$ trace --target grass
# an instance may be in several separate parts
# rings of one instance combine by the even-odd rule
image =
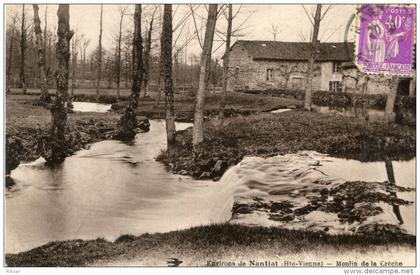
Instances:
[[[301,102],[297,100],[235,93],[229,93],[227,100],[227,114],[232,114],[220,128],[212,125],[211,121],[206,121],[206,139],[197,154],[191,154],[191,129],[177,133],[178,148],[172,155],[162,154],[159,159],[168,164],[172,164],[175,172],[183,170],[196,177],[200,177],[204,171],[209,173],[206,177],[219,178],[229,166],[237,163],[246,155],[264,156],[291,153],[301,150],[315,150],[322,153],[364,160],[376,160],[381,158],[381,150],[385,150],[392,159],[408,159],[415,156],[415,128],[393,124],[366,123],[355,119],[328,114],[311,113],[297,110],[278,114],[263,113],[270,110],[293,105],[300,106]],[[8,266],[70,266],[103,265],[111,262],[118,263],[133,260],[146,265],[165,265],[168,257],[177,257],[185,261],[184,265],[205,265],[207,260],[218,259],[254,258],[271,259],[275,256],[287,260],[290,254],[300,255],[310,252],[320,256],[324,253],[337,254],[348,252],[376,254],[397,247],[414,250],[416,237],[402,234],[380,234],[373,236],[328,235],[324,233],[289,230],[277,228],[257,227],[229,224],[202,226],[174,232],[136,236],[123,235],[112,243],[103,239],[89,240],[75,240],[55,242],[15,255],[6,254],[6,262]],[[23,139],[26,150],[24,159],[29,160],[37,157],[36,152],[38,129],[45,131],[49,128],[51,116],[48,110],[35,105],[39,95],[25,95],[14,94],[6,96],[6,134]],[[70,132],[83,131],[89,136],[84,140],[85,144],[103,138],[101,129],[107,129],[114,126],[120,115],[114,112],[107,113],[71,113],[68,117]],[[180,114],[177,118],[191,120],[193,112],[194,98],[186,95],[176,95],[175,109]],[[157,108],[153,108],[153,100],[147,98],[141,102],[137,113],[150,114],[149,118],[163,118],[163,103]],[[206,107],[206,116],[212,116],[218,111],[219,94],[207,96]],[[80,90],[75,93],[87,93],[87,97],[95,97],[93,90]],[[221,171],[215,172],[214,166],[220,159],[223,163]],[[156,264],[156,258],[163,261]]]
[[[33,160],[39,157],[36,149],[39,138],[42,133],[48,131],[51,123],[51,115],[49,110],[37,105],[39,94],[39,89],[28,89],[28,95],[23,95],[21,91],[16,89],[12,89],[12,93],[6,96],[6,135],[16,137],[22,140],[25,150],[22,154],[24,160]],[[127,102],[123,101],[117,104],[120,108],[114,112],[102,113],[72,113],[68,114],[68,127],[70,133],[83,132],[87,134],[85,140],[79,141],[73,151],[78,150],[88,143],[104,139],[102,130],[106,129],[115,128],[117,122]],[[300,105],[299,101],[292,99],[284,99],[278,98],[273,100],[264,96],[243,94],[239,93],[229,93],[227,96],[226,113],[227,116],[256,113],[293,105]],[[164,103],[161,102],[156,109],[153,98],[157,94],[154,92],[149,92],[150,97],[141,98],[136,113],[147,117],[151,119],[160,119],[165,118]],[[175,106],[177,117],[177,121],[192,121],[194,109],[194,97],[182,94],[175,94]],[[95,89],[74,89],[75,101],[96,101],[96,94]],[[206,116],[217,114],[219,107],[220,94],[212,94],[208,96],[206,104]],[[117,101],[115,90],[110,90],[102,89],[100,93],[102,101],[109,103]],[[121,100],[126,99],[129,94],[129,90],[121,90]],[[54,93],[54,90],[50,90],[50,94]]]
[[[241,115],[241,116],[259,113],[292,106],[299,107],[302,105],[301,101],[293,99],[269,97],[262,95],[252,95],[234,92],[229,92],[226,97],[225,117],[229,117]],[[175,100],[176,120],[192,122],[194,115],[195,97],[185,95],[175,94]],[[137,114],[153,119],[154,118],[165,118],[165,108],[164,103],[161,103],[156,107],[152,98],[155,96],[152,92],[151,98],[140,100]],[[221,97],[221,93],[216,94],[210,94],[206,96],[204,114],[208,118],[217,116],[219,111],[219,104]],[[122,103],[123,107],[125,104],[123,101]]]
[[[392,247],[402,247],[409,250],[415,250],[416,236],[390,234],[378,236],[368,236],[330,235],[320,232],[289,230],[272,227],[252,227],[225,223],[221,224],[195,227],[193,228],[165,233],[145,234],[139,236],[123,235],[112,243],[103,239],[89,240],[78,240],[51,242],[43,246],[14,255],[6,254],[6,263],[8,267],[39,266],[72,266],[103,265],[110,262],[127,261],[136,259],[146,265],[152,265],[156,259],[163,261],[159,265],[166,265],[165,260],[170,257],[175,257],[185,261],[185,265],[205,265],[208,260],[238,258],[258,259],[256,258],[271,259],[275,256],[284,260],[290,259],[286,255],[310,252],[320,255],[327,252],[332,254],[345,252],[364,253],[386,251]]]
[[[392,160],[406,160],[415,157],[416,145],[415,128],[397,124],[369,123],[349,117],[339,116],[332,114],[322,114],[296,110],[277,114],[261,114],[229,119],[221,128],[217,127],[208,122],[205,127],[206,131],[204,142],[195,154],[191,154],[192,146],[192,140],[191,129],[177,133],[177,140],[179,145],[171,155],[164,152],[157,158],[171,167],[174,172],[187,171],[187,173],[195,177],[219,179],[221,173],[215,174],[213,168],[218,160],[222,161],[224,170],[240,161],[245,155],[258,156],[270,156],[280,154],[295,153],[302,150],[312,150],[338,157],[342,157],[366,161],[378,161],[383,159],[384,151]]]
[[[22,160],[28,161],[33,160],[39,157],[37,150],[38,141],[41,135],[49,130],[51,123],[51,114],[49,110],[37,105],[38,99],[38,95],[6,95],[6,135],[20,139],[24,146],[24,150],[22,153]],[[103,139],[104,129],[114,129],[119,118],[119,114],[113,113],[82,113],[76,112],[68,114],[68,132],[72,134],[84,132],[83,139],[78,140],[76,147],[72,150],[77,150],[89,143]]]

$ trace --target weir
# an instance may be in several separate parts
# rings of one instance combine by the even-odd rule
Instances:
[[[334,158],[315,152],[303,152],[267,158],[249,157],[227,171],[219,182],[195,180],[188,176],[170,174],[155,158],[166,145],[165,124],[164,120],[151,120],[150,132],[139,134],[131,145],[114,140],[98,142],[68,158],[59,166],[53,168],[44,165],[43,159],[21,165],[11,173],[16,185],[6,191],[6,253],[17,253],[57,240],[105,238],[112,241],[123,234],[135,234],[165,232],[214,223],[231,222],[249,225],[278,226],[286,228],[319,230],[329,226],[329,233],[351,233],[348,229],[361,224],[343,224],[338,221],[337,214],[318,211],[295,217],[286,223],[269,217],[274,214],[265,208],[245,214],[231,214],[234,203],[250,203],[263,206],[265,202],[288,201],[298,207],[305,204],[309,197],[327,185],[331,188],[345,182],[358,180],[382,182],[388,180],[384,162],[362,163],[357,161]],[[407,162],[394,162],[396,184],[408,187],[415,187],[415,159]],[[399,224],[390,206],[383,204],[384,212],[368,219],[366,223],[386,223]],[[401,206],[401,214],[407,222],[400,226],[410,233],[414,233],[414,205]],[[416,200],[414,192],[398,193],[398,197],[412,201]],[[176,123],[177,131],[192,126],[188,123]]]

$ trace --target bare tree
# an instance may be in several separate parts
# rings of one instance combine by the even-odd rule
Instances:
[[[50,33],[48,41],[48,57],[47,72],[47,81],[50,74],[51,73],[48,73],[52,71],[51,67],[52,61],[52,54],[53,50],[52,49],[53,37],[52,33]]]
[[[200,65],[200,70],[199,85],[196,97],[196,101],[194,121],[193,132],[193,140],[194,150],[204,139],[204,135],[203,118],[205,97],[206,85],[209,67],[211,62],[211,57],[213,40],[214,36],[217,17],[217,4],[210,4],[209,6],[208,17],[206,25],[206,29],[203,47],[203,51],[201,56]]]
[[[58,25],[57,32],[58,40],[56,46],[57,63],[56,80],[57,91],[55,101],[51,107],[52,119],[52,125],[47,143],[43,143],[43,147],[42,154],[46,161],[54,163],[61,162],[66,158],[66,152],[65,131],[67,119],[67,114],[66,105],[68,94],[69,63],[70,57],[70,41],[73,35],[73,31],[70,30],[69,19],[69,4],[60,4],[57,12],[58,20]]]
[[[149,27],[147,31],[146,41],[145,45],[144,56],[144,80],[143,78],[144,86],[144,92],[143,96],[145,97],[147,95],[148,91],[148,87],[150,71],[150,60],[151,56],[150,55],[152,43],[152,36],[154,17],[158,7],[156,6],[153,12],[149,23]],[[172,10],[172,5],[171,8]]]
[[[161,53],[163,74],[164,80],[165,102],[165,109],[167,141],[167,151],[170,153],[173,149],[175,145],[175,125],[174,102],[174,96],[172,74],[172,4],[165,4],[164,9],[162,29],[161,44]]]
[[[44,55],[46,55],[47,49],[47,17],[48,9],[48,5],[45,5],[44,20],[44,31],[43,36],[44,34],[43,40],[44,44],[43,45],[43,49]]]
[[[135,112],[138,106],[138,99],[140,95],[143,71],[142,64],[142,48],[141,25],[141,15],[142,11],[141,4],[135,4],[134,21],[133,44],[132,54],[133,56],[133,80],[131,92],[128,105],[119,122],[119,131],[118,135],[120,139],[130,140],[135,137],[135,128],[137,127],[137,123],[136,116]]]
[[[321,20],[321,12],[322,6],[321,4],[317,4],[316,9],[313,26],[314,25],[312,36],[311,45],[311,51],[309,61],[308,73],[307,77],[306,88],[305,93],[304,108],[309,111],[311,110],[312,92],[313,79],[314,75],[314,65],[317,52],[318,44],[318,38],[319,28]]]
[[[9,43],[9,50],[7,64],[7,84],[6,93],[10,93],[11,84],[12,64],[13,56],[13,52],[15,36],[16,20],[17,16],[16,13],[13,17],[12,25]]]
[[[99,94],[101,77],[102,70],[101,72],[102,62],[102,28],[103,10],[103,6],[101,3],[100,10],[100,23],[99,42],[98,50],[97,63],[97,68],[96,87],[96,93],[97,101],[99,98]]]
[[[279,33],[279,26],[276,24],[271,24],[271,32],[273,35],[273,41],[276,41],[278,33]]]
[[[226,37],[226,45],[225,52],[223,60],[223,66],[222,87],[222,97],[220,102],[219,117],[220,123],[221,125],[224,118],[224,111],[226,103],[227,86],[228,76],[229,67],[230,47],[231,42],[232,26],[233,21],[232,8],[232,4],[228,4],[228,14],[227,21],[228,23]]]
[[[385,109],[385,118],[390,122],[394,121],[395,119],[394,107],[397,94],[399,80],[397,76],[394,76],[390,79],[389,88],[390,89],[388,93],[387,98]]]
[[[120,97],[120,89],[121,69],[121,50],[122,34],[122,30],[123,20],[125,15],[127,11],[127,6],[119,6],[119,13],[120,17],[119,26],[119,31],[117,40],[117,44],[116,63],[116,74],[117,94],[117,99],[121,98]]]
[[[36,37],[36,41],[38,61],[38,65],[40,76],[40,86],[41,90],[40,101],[43,102],[49,102],[49,97],[47,80],[46,71],[45,64],[46,66],[44,47],[45,49],[41,27],[41,22],[39,16],[39,8],[37,4],[33,4],[34,16],[34,29]]]
[[[86,75],[86,51],[91,41],[91,40],[84,37],[81,44],[82,48],[81,47],[82,70],[82,83],[86,82],[85,81]]]
[[[21,50],[20,69],[20,85],[24,95],[27,92],[25,74],[25,54],[27,46],[27,31],[25,23],[25,4],[23,4],[22,7],[21,29],[20,52]]]
[[[71,81],[71,91],[70,93],[72,98],[74,95],[75,82],[77,66],[78,47],[78,46],[80,39],[77,34],[77,30],[76,29],[76,34],[73,40],[72,41],[71,49],[72,53],[72,67],[71,76],[72,74]]]
[[[162,56],[160,56],[159,63],[159,69],[158,74],[159,72],[157,87],[158,88],[157,93],[153,107],[153,108],[157,108],[159,105],[161,97],[162,89],[162,83],[161,79],[163,78],[163,63]],[[163,24],[163,19],[164,18],[160,17],[161,21],[160,22],[162,26]],[[160,42],[162,39],[162,31],[160,34]],[[173,33],[173,29],[172,27],[172,31]],[[160,12],[161,14],[163,13],[161,12]]]
[[[157,94],[155,98],[155,102],[153,107],[156,108],[158,107],[160,102],[161,96],[162,87],[162,83],[161,79],[163,78],[163,67],[162,62],[163,64],[162,57],[161,55],[159,62],[159,72],[158,83],[157,85],[158,89]],[[159,38],[162,39],[162,38],[163,37]]]

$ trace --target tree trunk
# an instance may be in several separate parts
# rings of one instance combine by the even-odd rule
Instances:
[[[86,48],[83,48],[83,58],[82,73],[83,73],[82,80],[83,84],[85,81],[86,77],[85,73],[86,75]]]
[[[117,86],[117,98],[119,101],[120,97],[120,88],[121,70],[121,49],[122,31],[122,26],[124,14],[123,11],[120,16],[119,32],[118,37],[117,53],[116,58],[117,56],[116,64],[117,70],[116,75],[117,73],[117,78],[116,82]]]
[[[111,61],[109,57],[108,56],[106,60],[105,71],[107,79],[107,87],[109,90],[112,86],[112,70]]]
[[[144,80],[143,78],[144,86],[144,92],[143,96],[145,97],[148,93],[148,87],[150,71],[150,55],[152,40],[152,35],[154,16],[157,9],[156,7],[152,15],[147,34],[146,41],[146,45],[144,55],[145,60],[144,61]]]
[[[304,104],[304,108],[309,111],[311,110],[312,98],[312,89],[314,73],[314,65],[317,52],[318,44],[318,37],[319,29],[321,18],[321,13],[322,5],[317,3],[316,10],[314,21],[314,26],[311,44],[311,49],[312,47],[311,54],[309,60],[308,72],[306,86]]]
[[[49,102],[49,97],[47,80],[46,71],[45,64],[46,66],[45,54],[44,50],[45,46],[44,42],[41,28],[41,24],[39,16],[39,8],[37,4],[33,4],[34,16],[34,30],[36,37],[36,41],[38,61],[38,65],[40,77],[40,87],[41,91],[40,100],[42,102]]]
[[[197,147],[204,139],[203,117],[205,96],[206,90],[206,84],[208,81],[208,72],[210,65],[211,60],[212,46],[216,23],[217,17],[217,4],[210,4],[209,9],[204,42],[203,49],[200,62],[200,68],[199,85],[196,97],[196,101],[194,121],[193,132],[193,141],[194,149],[198,148]]]
[[[399,82],[398,77],[394,76],[393,76],[391,80],[391,82],[389,86],[390,88],[387,97],[386,105],[385,110],[385,117],[387,121],[391,122],[395,121],[395,115],[394,110],[395,100],[397,95],[398,83]]]
[[[386,170],[389,184],[391,185],[395,185],[396,181],[395,180],[394,171],[391,159],[390,159],[386,153],[384,153],[384,157],[385,165]],[[394,213],[399,222],[400,225],[404,223],[400,210],[400,208],[398,204],[394,204],[392,205],[393,211]],[[392,191],[389,193],[396,198],[397,197],[397,193]]]
[[[72,73],[71,90],[71,97],[75,96],[74,95],[75,81],[76,74],[77,60],[77,46],[76,42],[77,38],[77,34],[76,32],[76,36],[74,40],[73,39],[72,52]]]
[[[97,69],[96,88],[96,93],[97,101],[99,98],[99,94],[101,77],[102,55],[102,27],[103,9],[103,5],[101,5],[100,14],[100,24],[99,43],[98,51],[97,64]]]
[[[48,79],[51,75],[51,71],[53,71],[51,66],[52,62],[52,33],[50,33],[49,40],[48,53],[48,57],[47,74],[47,81],[48,83]]]
[[[160,103],[161,95],[163,87],[162,87],[163,69],[163,57],[161,56],[160,55],[159,68],[158,84],[157,86],[158,88],[157,95],[155,98],[154,108],[156,108],[158,107]],[[160,40],[162,40],[162,36],[161,35]]]
[[[14,41],[15,37],[14,36],[15,32],[16,16],[13,19],[12,29],[11,32],[9,46],[9,51],[8,55],[9,57],[7,61],[7,84],[6,93],[10,93],[11,83],[12,67],[13,53]]]
[[[47,19],[48,5],[45,5],[44,22],[44,26],[43,41],[44,45],[43,43],[43,48],[44,56],[46,55],[47,49]],[[46,61],[45,63],[47,63]],[[45,58],[46,60],[46,57]]]
[[[24,95],[27,92],[25,74],[25,53],[27,45],[26,44],[26,36],[25,15],[25,4],[23,4],[22,7],[21,29],[21,34],[20,49],[21,53],[20,66],[20,85]]]
[[[167,151],[171,153],[175,145],[175,125],[174,102],[174,96],[172,76],[172,4],[165,4],[164,7],[163,23],[161,41],[161,55],[163,63],[164,88],[165,94],[165,112],[166,122],[167,144]]]
[[[224,111],[226,103],[227,86],[228,76],[229,65],[230,49],[231,38],[232,28],[232,23],[233,19],[232,14],[232,4],[228,4],[228,22],[226,40],[226,45],[223,63],[222,95],[220,103],[219,115],[220,125],[223,123],[224,115]]]
[[[55,101],[51,108],[52,118],[52,125],[47,142],[44,146],[42,152],[43,157],[49,162],[55,163],[63,161],[67,154],[66,149],[65,132],[67,117],[66,105],[68,94],[69,63],[70,57],[70,41],[73,35],[73,31],[70,30],[69,21],[69,4],[60,4],[57,12],[58,20],[57,34],[58,38],[56,46],[57,63],[56,80],[57,91]]]
[[[125,53],[126,58],[125,63],[126,63],[125,82],[125,86],[126,90],[128,88],[129,78],[129,68],[131,67],[130,65],[129,58],[129,54],[128,49]]]
[[[140,95],[141,89],[143,70],[142,65],[142,48],[141,25],[141,15],[142,11],[141,4],[135,4],[134,22],[133,45],[132,56],[133,54],[133,80],[130,98],[129,99],[129,103],[126,109],[119,122],[119,132],[117,138],[125,140],[130,140],[134,138],[136,133],[135,132],[137,125],[136,115],[135,112],[138,106],[138,99]]]

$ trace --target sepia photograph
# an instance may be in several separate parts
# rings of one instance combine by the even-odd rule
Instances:
[[[378,3],[216,3],[47,3],[3,3],[3,172],[3,270],[9,273],[29,272],[40,267],[165,267],[172,271],[174,267],[268,268],[277,272],[289,272],[297,269],[378,274],[412,274],[416,268],[416,4]]]

